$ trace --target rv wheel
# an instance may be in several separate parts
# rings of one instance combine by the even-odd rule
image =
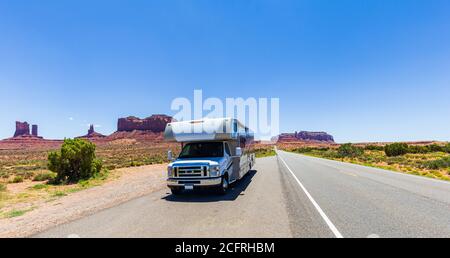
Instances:
[[[226,175],[222,177],[221,185],[219,186],[218,187],[218,193],[223,195],[224,194],[225,194],[229,186],[228,178]]]

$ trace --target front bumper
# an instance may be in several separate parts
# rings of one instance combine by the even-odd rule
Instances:
[[[167,183],[168,187],[182,187],[186,185],[192,185],[195,187],[207,187],[220,185],[222,181],[221,182],[221,177],[216,177],[214,178],[194,178],[196,179],[191,178],[187,179],[183,178],[171,178],[167,179]]]

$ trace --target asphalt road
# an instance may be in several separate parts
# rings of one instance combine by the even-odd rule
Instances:
[[[51,229],[34,237],[279,237],[450,237],[450,183],[436,180],[377,169],[278,151],[278,156],[258,159],[254,170],[234,185],[227,195],[219,196],[203,193],[189,193],[183,196],[173,196],[166,190],[153,193],[92,215]]]

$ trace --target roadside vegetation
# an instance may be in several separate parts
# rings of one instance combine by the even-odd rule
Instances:
[[[12,207],[41,200],[54,200],[71,193],[103,184],[109,180],[113,180],[121,174],[114,171],[120,168],[166,163],[167,149],[172,149],[174,153],[178,153],[180,148],[178,144],[143,142],[128,139],[94,145],[90,141],[78,140],[66,140],[60,149],[51,148],[43,149],[20,149],[0,150],[0,218],[7,218],[19,216],[31,210],[30,208],[18,208],[14,210]]]
[[[297,147],[283,148],[284,150],[313,156],[374,167],[432,178],[444,180],[450,180],[450,143],[443,145],[434,144],[424,145],[409,145],[405,143],[395,143],[384,145],[374,145],[356,146],[349,143],[334,147]]]
[[[265,145],[267,146],[262,145],[258,145],[251,150],[251,151],[255,153],[255,157],[258,158],[274,156],[276,155],[276,153],[273,145]]]
[[[162,142],[143,142],[130,139],[124,139],[106,143],[100,143],[96,144],[95,153],[97,158],[101,160],[103,164],[103,168],[110,170],[127,167],[140,166],[144,165],[159,164],[167,162],[167,150],[171,148],[174,154],[178,153],[181,150],[179,144],[166,143]],[[45,181],[56,175],[49,170],[47,166],[48,160],[48,153],[58,151],[58,148],[26,149],[0,149],[0,183],[7,184],[12,183],[16,176],[22,177],[24,181]]]

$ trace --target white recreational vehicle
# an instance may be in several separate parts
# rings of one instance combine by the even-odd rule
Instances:
[[[220,118],[218,119],[206,118],[202,120],[175,122],[167,124],[164,135],[165,141],[180,142],[182,146],[180,154],[177,158],[173,158],[170,149],[168,152],[168,158],[172,161],[168,166],[168,176],[167,183],[173,194],[179,194],[185,189],[190,190],[197,188],[203,188],[210,187],[214,188],[220,193],[224,194],[231,183],[240,179],[252,168],[255,163],[255,155],[248,150],[253,141],[253,133],[236,119],[230,118]]]

